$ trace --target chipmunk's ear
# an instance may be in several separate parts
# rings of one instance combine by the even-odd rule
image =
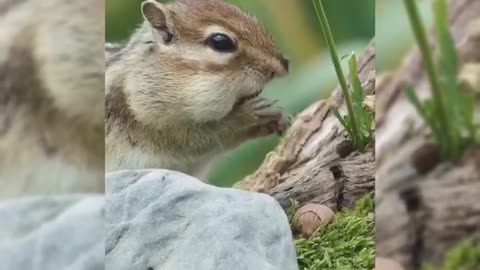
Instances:
[[[142,3],[142,12],[144,19],[150,23],[150,24],[155,30],[160,37],[164,43],[170,43],[173,39],[174,35],[173,33],[173,29],[170,29],[168,24],[169,16],[169,12],[167,8],[163,4],[159,3],[154,0],[148,0]]]

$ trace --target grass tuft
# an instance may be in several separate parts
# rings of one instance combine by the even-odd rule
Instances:
[[[374,201],[372,193],[357,201],[355,208],[337,213],[333,222],[325,226],[318,229],[309,239],[301,238],[295,241],[298,257],[299,266],[301,270],[323,270],[327,269],[346,270],[373,269],[374,265],[375,251]]]
[[[364,94],[360,81],[358,77],[357,64],[356,56],[352,53],[349,58],[349,70],[352,82],[351,84],[352,88],[351,91],[348,87],[340,62],[333,37],[321,0],[312,0],[319,20],[323,30],[325,40],[329,48],[331,57],[345,100],[348,112],[348,115],[344,116],[340,115],[338,108],[333,110],[334,114],[344,127],[352,141],[355,149],[358,150],[363,151],[373,138],[373,133],[372,124],[374,117],[373,113],[363,106]]]
[[[445,0],[433,0],[433,8],[438,45],[438,57],[434,57],[428,41],[426,32],[421,20],[415,0],[404,0],[413,31],[423,59],[423,63],[429,80],[432,98],[422,102],[418,97],[414,88],[410,86],[406,88],[406,96],[415,107],[429,127],[436,142],[440,147],[441,153],[444,160],[458,160],[468,146],[480,143],[479,133],[480,127],[474,123],[474,105],[475,99],[473,93],[468,93],[460,89],[458,79],[458,58],[453,39],[449,31],[447,5]]]

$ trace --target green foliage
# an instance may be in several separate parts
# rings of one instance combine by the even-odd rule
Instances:
[[[444,262],[441,266],[436,267],[432,265],[425,265],[421,270],[469,270],[480,269],[480,233],[471,239],[466,240],[461,242],[455,247],[446,254]]]
[[[461,90],[457,79],[458,69],[458,60],[454,42],[449,31],[446,0],[433,0],[434,18],[438,44],[438,55],[435,61],[431,52],[424,27],[420,19],[416,5],[413,0],[404,0],[416,39],[420,49],[429,80],[433,98],[422,102],[416,94],[414,88],[410,86],[406,88],[406,96],[416,108],[430,128],[435,141],[439,144],[442,156],[446,160],[456,160],[460,158],[464,150],[470,145],[479,143],[480,139],[478,135],[480,127],[474,125],[474,95]]]
[[[362,151],[365,147],[372,139],[373,130],[372,129],[373,113],[365,108],[363,105],[364,95],[362,87],[358,77],[356,56],[352,53],[349,60],[349,69],[352,81],[352,90],[349,90],[347,84],[340,62],[333,37],[321,0],[313,0],[314,6],[321,24],[326,42],[328,45],[331,56],[344,97],[348,112],[347,116],[342,117],[337,109],[334,110],[334,113],[346,130],[353,142],[355,149]]]
[[[374,199],[374,194],[369,194],[357,202],[355,208],[337,213],[333,222],[321,228],[309,239],[302,238],[295,241],[299,265],[301,270],[323,270],[327,269],[346,270],[373,269],[375,254],[375,244]]]
[[[334,114],[344,127],[351,139],[352,137],[355,147],[360,151],[364,150],[365,146],[372,141],[374,129],[373,131],[372,126],[374,118],[374,112],[368,109],[363,105],[364,97],[364,92],[358,77],[357,63],[356,58],[354,53],[352,53],[349,59],[349,69],[352,79],[352,90],[350,91],[354,114],[356,118],[358,134],[355,134],[355,130],[353,127],[354,123],[350,115],[341,116],[337,108],[333,110]]]

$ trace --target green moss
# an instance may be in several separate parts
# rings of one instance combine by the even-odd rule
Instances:
[[[373,194],[370,194],[358,201],[354,209],[344,211],[337,213],[333,222],[321,228],[309,239],[300,238],[295,241],[298,256],[298,260],[301,270],[323,270],[327,269],[346,270],[354,270],[373,269],[374,265],[375,251],[375,241],[374,206]]]
[[[421,270],[471,270],[480,269],[480,233],[471,239],[466,240],[459,243],[458,245],[448,252],[445,258],[444,263],[440,266],[425,265]]]

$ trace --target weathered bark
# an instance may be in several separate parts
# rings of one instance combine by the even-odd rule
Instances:
[[[403,93],[406,84],[414,86],[419,96],[423,98],[430,96],[430,89],[418,50],[414,50],[397,71],[377,77],[376,136],[377,167],[376,172],[376,207],[377,255],[392,258],[400,262],[408,269],[416,269],[424,262],[439,262],[450,248],[460,240],[467,238],[480,229],[480,148],[473,147],[466,152],[462,160],[458,162],[441,162],[436,147],[431,144],[432,140],[428,129],[414,108],[406,99]],[[479,91],[480,67],[480,0],[457,0],[451,2],[450,12],[451,18],[451,29],[461,57],[461,69],[468,70],[460,76],[471,82],[464,82],[473,90]],[[480,104],[476,103],[477,114],[480,109]]]
[[[298,201],[301,205],[310,202],[315,202],[325,204],[335,210],[345,206],[349,206],[360,197],[374,189],[375,183],[374,175],[375,165],[374,142],[367,146],[364,152],[353,151],[343,128],[331,109],[340,106],[341,114],[347,114],[340,88],[337,88],[329,99],[316,102],[299,115],[277,148],[269,154],[262,165],[256,172],[237,184],[236,187],[250,190],[267,192],[277,199],[285,208],[289,206],[290,199]],[[359,60],[359,76],[367,95],[373,95],[375,82],[374,44],[372,43]]]
[[[417,49],[407,56],[403,65],[397,71],[383,74],[378,77],[375,91],[374,53],[372,44],[360,61],[360,77],[369,95],[378,92],[376,111],[376,149],[371,144],[364,153],[352,152],[342,127],[332,113],[331,108],[343,103],[340,88],[336,90],[330,99],[317,102],[300,114],[278,147],[269,155],[257,171],[236,185],[240,188],[270,193],[288,208],[290,198],[302,203],[315,202],[323,203],[335,209],[350,205],[356,198],[373,189],[376,177],[377,252],[379,256],[390,257],[400,262],[408,269],[417,268],[423,261],[438,262],[451,247],[459,241],[468,237],[480,229],[480,148],[472,147],[459,162],[440,162],[437,149],[431,144],[432,140],[427,127],[414,108],[405,98],[403,91],[407,84],[413,85],[420,97],[427,98],[430,92],[420,56]],[[459,52],[464,88],[480,92],[480,0],[455,0],[450,9],[452,31]],[[477,103],[477,116],[480,112],[480,104]],[[377,157],[375,173],[375,150]]]

